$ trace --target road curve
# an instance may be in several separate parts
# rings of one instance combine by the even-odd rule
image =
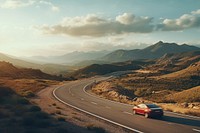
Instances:
[[[81,111],[99,118],[117,125],[125,128],[133,132],[140,133],[196,133],[200,132],[200,118],[198,117],[192,117],[185,115],[179,115],[175,113],[165,112],[164,118],[160,119],[147,119],[143,117],[145,116],[136,115],[132,115],[131,108],[132,110],[132,106],[129,105],[111,101],[94,96],[89,94],[84,91],[85,87],[94,82],[95,81],[99,81],[108,79],[110,77],[95,77],[93,78],[86,79],[75,81],[69,82],[62,86],[57,88],[53,91],[53,95],[54,95],[56,99],[65,104]]]

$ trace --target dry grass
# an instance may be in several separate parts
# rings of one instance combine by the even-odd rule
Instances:
[[[1,78],[0,81],[0,85],[2,86],[11,88],[13,90],[17,93],[23,96],[29,96],[27,97],[34,96],[34,93],[39,91],[47,87],[52,85],[59,84],[59,82],[57,81],[49,80],[33,79],[9,79]]]
[[[199,67],[200,69],[200,61],[198,62],[194,63],[196,64],[191,65],[188,67],[179,71],[178,71],[168,74],[162,76],[159,78],[176,78],[185,77],[193,75],[198,75],[200,70]]]
[[[185,108],[178,106],[175,104],[159,104],[164,110],[172,112],[180,113],[190,115],[199,116],[200,118],[200,110],[199,109]]]
[[[199,86],[186,90],[173,94],[171,94],[167,96],[166,97],[166,101],[170,101],[182,103],[180,102],[200,102],[200,86]]]
[[[146,100],[142,98],[139,98],[135,101],[134,101],[130,99],[126,96],[122,95],[119,93],[118,92],[118,88],[112,83],[114,82],[101,82],[92,88],[92,92],[101,97],[104,98],[111,100],[116,101],[123,103],[135,105],[136,104],[138,104],[142,102],[151,102],[153,101]],[[200,116],[200,111],[199,109],[190,108],[188,107],[184,107],[180,104],[173,104],[162,103],[158,104],[165,110],[168,111],[191,115]],[[184,92],[175,93],[173,98],[176,100],[183,99],[184,101],[192,98],[194,99],[199,98],[199,93],[200,89],[199,86],[197,87],[195,87],[189,90],[183,91]],[[199,107],[199,104],[197,102],[197,108]],[[191,101],[193,101],[192,99]]]
[[[0,91],[1,95],[0,100],[0,132],[3,133],[9,133],[20,132],[24,133],[26,132],[30,132],[30,128],[32,133],[33,132],[43,132],[54,133],[58,131],[58,132],[62,131],[60,129],[66,130],[65,131],[65,132],[70,130],[67,124],[62,123],[62,119],[60,120],[53,118],[48,114],[41,111],[41,109],[37,106],[33,105],[26,99],[16,94],[15,92],[8,88],[0,87]],[[77,129],[77,132],[84,130],[82,129]],[[86,128],[85,131],[87,132]]]

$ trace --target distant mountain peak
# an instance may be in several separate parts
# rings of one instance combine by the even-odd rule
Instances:
[[[155,44],[163,44],[165,42],[162,41],[160,41]]]
[[[179,53],[192,51],[196,51],[200,50],[200,48],[190,45],[185,44],[181,45],[179,45],[175,43],[171,43],[160,41],[156,43],[143,49],[137,50],[125,50],[122,52],[121,50],[120,52],[117,50],[103,57],[105,59],[103,60],[114,62],[125,61],[129,60],[142,59],[154,59],[159,58],[166,54]]]

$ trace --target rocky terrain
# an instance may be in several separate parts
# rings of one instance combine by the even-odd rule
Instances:
[[[199,89],[200,83],[200,55],[198,51],[196,52],[188,52],[180,54],[165,55],[165,56],[157,60],[155,64],[151,64],[139,70],[124,75],[105,82],[101,82],[92,88],[92,92],[102,97],[113,100],[131,104],[135,104],[143,102],[153,102],[161,104],[166,110],[185,113],[186,114],[191,114],[200,116],[200,111],[199,113],[200,105],[200,87]],[[166,70],[165,72],[162,70]],[[177,110],[175,109],[180,108]]]

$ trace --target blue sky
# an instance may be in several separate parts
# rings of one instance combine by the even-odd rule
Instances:
[[[160,40],[168,42],[175,42],[180,44],[184,43],[193,44],[200,44],[200,0],[130,0],[0,0],[0,52],[18,56],[27,56],[42,55],[46,56],[51,55],[60,55],[74,51],[86,51],[105,50],[126,49],[142,48],[150,44],[152,44]]]

